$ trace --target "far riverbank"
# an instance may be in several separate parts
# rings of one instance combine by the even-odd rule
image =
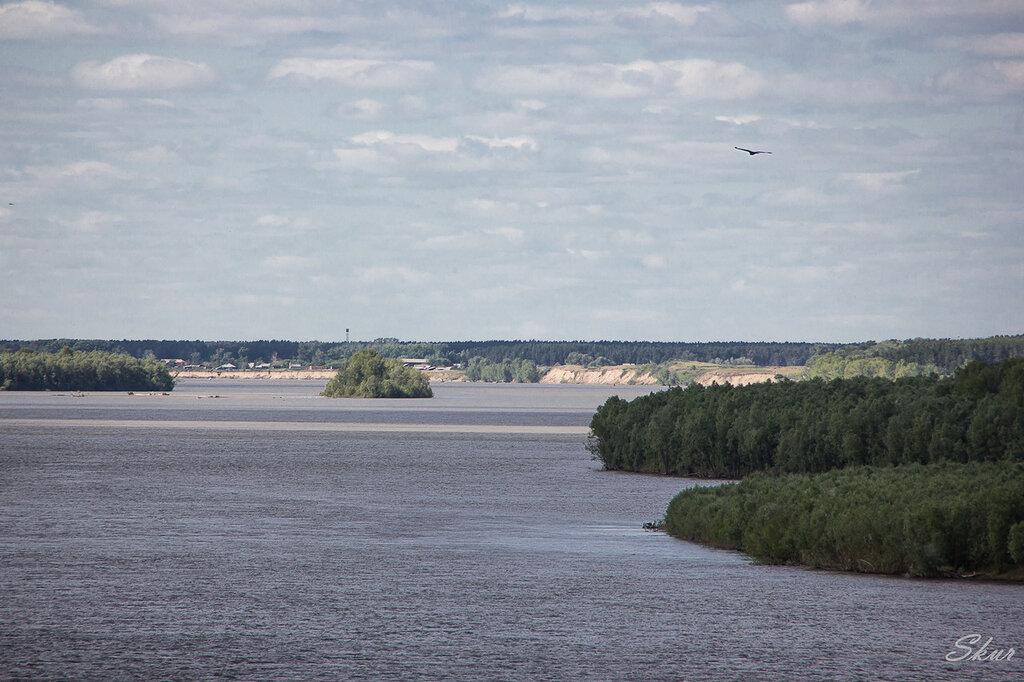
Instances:
[[[621,365],[594,367],[584,367],[577,365],[561,365],[543,369],[540,384],[614,385],[646,385],[655,386],[661,383],[646,367],[634,365]],[[686,378],[703,385],[714,383],[740,385],[769,381],[783,375],[796,380],[803,367],[722,367],[707,363],[686,363],[692,375]],[[254,381],[293,380],[328,381],[335,376],[336,370],[326,369],[275,369],[271,370],[180,370],[171,374],[177,379],[206,379]],[[464,371],[455,369],[426,370],[430,382],[468,382]]]

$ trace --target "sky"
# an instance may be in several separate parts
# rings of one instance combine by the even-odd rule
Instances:
[[[536,1],[117,0],[0,2],[0,338],[271,339],[338,341],[396,337],[403,340],[854,341],[915,338],[968,338],[1024,332],[1024,7],[1019,0],[836,0],[729,2]],[[749,155],[734,146],[773,153]]]

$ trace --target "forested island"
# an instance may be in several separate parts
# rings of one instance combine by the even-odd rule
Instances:
[[[374,350],[362,350],[353,354],[328,383],[321,395],[328,397],[395,398],[429,398],[433,396],[427,376],[418,370],[404,366],[401,362],[392,358],[383,358]]]
[[[155,360],[143,360],[123,354],[94,351],[75,351],[66,347],[56,353],[35,352],[29,349],[0,353],[0,390],[23,391],[171,391],[174,386],[174,381],[165,364]]]
[[[671,503],[664,522],[666,530],[680,537],[747,552],[760,561],[925,576],[982,574],[1024,578],[1024,359],[1015,358],[997,364],[969,363],[949,377],[913,376],[895,380],[877,378],[789,381],[738,387],[716,385],[663,391],[628,402],[612,397],[598,410],[591,422],[591,451],[609,469],[716,478],[744,478],[739,484],[683,491]]]

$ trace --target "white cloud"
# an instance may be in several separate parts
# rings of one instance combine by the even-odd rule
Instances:
[[[957,0],[812,0],[785,5],[785,13],[790,20],[800,24],[811,25],[823,24],[832,25],[859,24],[900,28],[920,25],[924,20],[961,20],[974,17],[989,17],[1003,15],[1010,17],[1020,15],[1020,5],[1018,0],[972,0],[968,2]]]
[[[841,179],[859,186],[864,189],[873,192],[881,192],[901,188],[908,177],[918,174],[921,170],[916,170],[893,172],[879,172],[845,173],[841,175]]]
[[[281,60],[272,67],[268,75],[268,79],[284,79],[293,78],[301,80],[330,81],[354,87],[396,88],[409,87],[425,84],[436,71],[436,66],[431,62],[426,61],[404,60],[393,61],[366,59],[344,59],[295,57]]]
[[[336,148],[332,150],[336,161],[336,166],[344,170],[361,170],[370,171],[379,169],[383,161],[379,154],[374,149],[362,148]]]
[[[527,22],[548,22],[562,20],[578,21],[593,18],[597,13],[593,10],[585,9],[581,7],[572,7],[566,6],[548,7],[533,5],[529,5],[525,3],[516,3],[508,6],[497,15],[499,19],[515,19]]]
[[[97,161],[72,162],[61,166],[34,166],[26,168],[27,172],[44,181],[85,178],[109,177],[120,179],[127,177],[125,173],[109,163]]]
[[[52,2],[44,2],[36,0],[27,1],[0,6],[0,39],[48,39],[61,36],[80,34],[91,34],[100,32],[97,28],[88,23],[80,12]]]
[[[646,106],[642,109],[643,113],[660,116],[675,114],[676,110],[672,107],[666,105],[656,104]]]
[[[549,24],[560,23],[576,25],[607,25],[623,18],[639,18],[653,20],[668,20],[674,25],[692,27],[697,23],[701,16],[712,11],[710,6],[698,6],[669,2],[651,2],[638,7],[616,6],[606,9],[560,4],[556,6],[546,6],[535,4],[518,3],[509,5],[496,16],[501,20],[516,21],[533,24]]]
[[[376,100],[368,98],[363,98],[358,100],[351,102],[339,108],[339,113],[346,116],[350,116],[355,118],[368,119],[376,118],[384,108],[383,104]]]
[[[290,219],[284,216],[272,214],[261,215],[257,220],[257,224],[261,226],[274,227],[281,227],[290,223]]]
[[[768,203],[786,206],[816,206],[827,205],[835,200],[819,190],[804,187],[792,187],[771,195],[767,199]]]
[[[421,284],[431,279],[431,274],[402,266],[375,266],[361,269],[358,274],[361,281],[368,282],[393,282],[413,284]]]
[[[119,57],[104,63],[89,61],[78,64],[72,71],[72,77],[78,86],[89,89],[122,91],[184,88],[208,84],[214,80],[214,72],[207,64],[146,54],[131,54]]]
[[[547,105],[542,101],[534,99],[529,99],[525,100],[520,100],[517,105],[523,110],[532,112],[539,111],[546,109]]]
[[[807,285],[819,282],[833,281],[837,277],[855,271],[855,266],[849,262],[835,265],[798,265],[766,266],[753,266],[748,270],[751,276],[767,283],[782,283]]]
[[[657,95],[676,96],[694,100],[723,100],[748,98],[758,93],[766,84],[766,79],[756,71],[739,62],[724,63],[706,59],[686,59],[657,62],[641,60],[623,64],[611,64],[605,63],[584,65],[558,64],[506,67],[493,70],[478,81],[478,86],[483,90],[519,94],[576,95],[598,98],[626,98]]]
[[[667,260],[665,256],[660,254],[649,254],[641,257],[641,262],[647,269],[661,269],[667,267]]]
[[[261,265],[274,271],[308,271],[315,263],[314,259],[308,257],[284,254],[278,254],[265,257],[261,262]]]
[[[104,227],[111,224],[123,222],[124,218],[120,215],[110,214],[98,211],[90,211],[75,219],[66,222],[65,225],[75,232],[86,233],[95,233],[100,231]]]
[[[488,199],[479,198],[468,201],[467,204],[470,208],[483,213],[494,213],[498,212],[505,213],[512,213],[518,211],[520,207],[519,204],[512,202],[501,202]]]
[[[1015,97],[1024,94],[1024,60],[998,60],[975,66],[948,70],[940,76],[937,83],[940,89],[951,92],[985,98]]]
[[[459,138],[449,137],[432,137],[427,135],[411,134],[396,134],[389,131],[371,131],[349,138],[352,143],[361,145],[372,146],[380,144],[391,146],[413,146],[429,152],[444,152],[449,153],[457,151],[459,146]]]
[[[485,233],[501,237],[512,243],[522,241],[524,234],[522,229],[507,226],[484,230]]]
[[[125,159],[134,163],[146,164],[153,167],[170,163],[175,163],[181,160],[178,154],[161,145],[156,145],[132,151],[125,155]]]
[[[737,125],[744,125],[756,122],[761,120],[761,117],[757,115],[741,115],[739,116],[716,116],[714,120],[721,122],[725,122]]]
[[[233,44],[250,44],[255,43],[268,36],[288,35],[323,29],[325,21],[315,16],[293,16],[278,14],[234,14],[219,12],[194,12],[186,14],[159,14],[154,17],[153,22],[165,32],[174,35],[196,36],[225,39]]]
[[[500,148],[511,148],[519,150],[526,149],[537,150],[538,146],[536,142],[533,138],[527,136],[523,136],[504,138],[487,138],[475,135],[467,135],[466,139],[485,145],[491,149]]]
[[[667,18],[682,26],[689,27],[695,25],[701,16],[710,11],[710,7],[704,6],[683,5],[678,3],[662,2],[656,2],[634,9],[625,9],[625,13],[647,18]]]
[[[945,37],[936,41],[937,45],[942,48],[1006,58],[1024,58],[1024,32],[1017,32],[1013,33],[1000,33],[992,35],[981,35],[962,37]]]

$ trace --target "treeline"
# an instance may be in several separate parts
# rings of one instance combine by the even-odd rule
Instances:
[[[540,379],[540,373],[536,364],[529,360],[516,359],[514,360],[506,359],[500,362],[494,362],[478,356],[470,359],[466,367],[466,378],[472,381],[477,381],[503,383],[537,383]]]
[[[700,343],[624,341],[479,341],[411,342],[388,337],[370,341],[337,342],[266,340],[242,341],[104,340],[58,339],[23,341],[14,340],[0,341],[0,351],[14,351],[25,348],[43,352],[55,352],[66,346],[75,350],[125,353],[140,358],[179,358],[191,364],[215,366],[229,362],[241,366],[251,362],[257,363],[290,360],[307,365],[338,366],[359,350],[372,349],[384,357],[408,357],[425,358],[435,365],[466,365],[475,356],[496,364],[509,360],[526,360],[540,366],[567,364],[645,364],[679,360],[709,362],[746,359],[756,365],[801,366],[816,353],[840,348],[843,344],[718,342]]]
[[[59,352],[64,346],[79,351],[99,351],[121,353],[144,359],[181,359],[190,364],[212,366],[230,363],[243,367],[250,363],[271,363],[275,361],[291,361],[306,365],[338,367],[358,350],[374,350],[383,357],[401,358],[406,357],[424,358],[437,366],[467,365],[474,356],[497,364],[513,360],[529,361],[539,366],[577,364],[586,366],[624,364],[659,364],[675,360],[723,363],[748,363],[759,366],[804,366],[815,356],[837,352],[882,359],[888,362],[938,367],[939,373],[948,373],[970,361],[996,362],[1012,357],[1024,357],[1024,335],[962,340],[918,339],[850,344],[827,344],[796,342],[708,342],[580,341],[501,340],[428,342],[402,341],[396,338],[379,338],[372,341],[335,342],[270,340],[235,341],[50,339],[24,341],[14,340],[0,341],[0,352],[26,348],[42,352]]]
[[[738,478],[754,472],[820,472],[855,465],[894,465],[910,463],[1024,460],[1024,358],[1014,358],[995,365],[971,363],[948,378],[928,376],[891,380],[877,378],[787,381],[736,387],[720,385],[673,388],[627,402],[614,396],[598,409],[591,421],[590,451],[609,469],[716,478]]]
[[[973,574],[1014,574],[1024,567],[1024,463],[945,463],[926,466],[911,465],[894,468],[857,467],[815,475],[753,475],[734,485],[691,488],[677,495],[668,506],[664,527],[674,536],[723,548],[742,550],[763,563],[800,564],[819,568],[928,577]]]
[[[328,397],[399,398],[429,398],[433,396],[427,376],[418,370],[404,366],[398,359],[381,357],[375,350],[363,350],[355,353],[343,365],[328,383],[321,395]]]
[[[57,353],[39,353],[27,349],[12,353],[8,352],[0,353],[0,390],[132,391],[171,391],[175,383],[166,366],[158,361],[137,359],[128,355],[93,351],[73,351],[68,347]]]
[[[872,342],[850,345],[830,351],[823,350],[807,361],[805,375],[811,378],[848,378],[856,376],[875,376],[892,379],[931,374],[948,375],[969,362],[996,363],[1014,357],[1024,357],[1024,335],[962,340],[936,339],[914,339],[903,341]]]

